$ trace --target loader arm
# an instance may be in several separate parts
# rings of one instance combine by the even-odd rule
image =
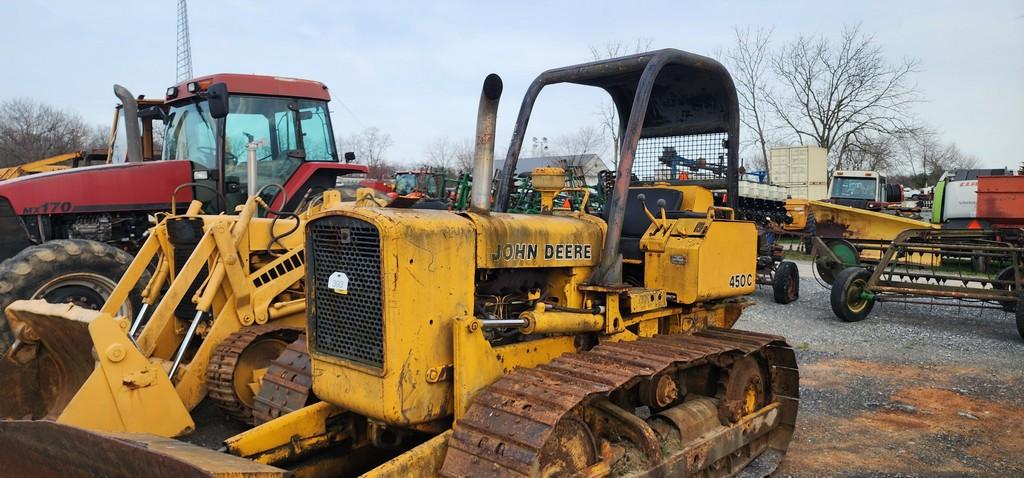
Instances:
[[[202,215],[196,202],[182,215],[165,217],[154,229],[101,311],[91,311],[68,305],[57,306],[40,301],[21,301],[7,311],[16,323],[24,323],[37,336],[31,344],[17,348],[21,361],[0,366],[0,378],[16,379],[19,386],[12,388],[1,405],[5,418],[56,418],[58,422],[94,430],[152,433],[168,437],[188,434],[196,428],[188,412],[207,396],[208,370],[216,347],[244,328],[269,324],[300,331],[305,327],[305,303],[301,294],[305,268],[301,234],[287,235],[294,225],[285,220],[254,219],[259,198],[252,198],[236,216]],[[157,268],[143,288],[146,308],[135,318],[114,315],[130,292],[138,287],[151,263]],[[175,235],[194,234],[193,248],[175,251]],[[193,304],[194,314],[182,317],[182,305]],[[40,363],[57,363],[56,371],[40,370]],[[175,264],[175,257],[188,256],[183,263]],[[142,324],[137,338],[132,332]]]

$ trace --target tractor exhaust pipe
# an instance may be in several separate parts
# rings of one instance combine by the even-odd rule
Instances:
[[[120,85],[115,84],[113,88],[115,96],[121,101],[124,121],[126,144],[127,142],[127,163],[142,162],[143,155],[141,142],[142,138],[138,113],[138,104],[133,94],[126,88]]]
[[[485,78],[479,104],[472,181],[470,208],[472,212],[484,214],[489,213],[491,205],[491,193],[494,169],[494,150],[497,115],[498,106],[503,87],[502,79],[496,74],[491,73]]]

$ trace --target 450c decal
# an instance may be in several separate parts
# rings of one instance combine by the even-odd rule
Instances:
[[[734,288],[744,288],[754,284],[753,274],[735,274],[729,277],[729,287]]]

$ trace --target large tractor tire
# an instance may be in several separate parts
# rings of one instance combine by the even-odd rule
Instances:
[[[830,300],[832,309],[836,316],[846,322],[859,322],[867,317],[874,305],[874,299],[862,297],[862,293],[870,276],[870,272],[865,269],[857,267],[848,267],[840,272],[836,277],[831,289]]]
[[[800,281],[799,272],[796,264],[791,261],[781,261],[775,272],[772,286],[773,290],[773,297],[775,302],[781,304],[787,304],[796,300],[799,296],[799,287]]]
[[[0,264],[0,311],[15,301],[23,299],[43,299],[55,303],[71,303],[91,309],[100,309],[132,261],[133,256],[126,252],[101,242],[78,239],[63,239],[50,241],[27,248]],[[139,284],[118,314],[132,318],[141,305],[141,291],[147,280],[140,280]],[[7,318],[3,315],[0,319],[0,354],[5,353],[14,339]]]

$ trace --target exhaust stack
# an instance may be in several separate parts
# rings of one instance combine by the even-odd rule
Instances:
[[[485,78],[479,103],[474,160],[472,175],[472,186],[470,202],[470,211],[485,214],[489,213],[491,205],[491,191],[493,180],[495,135],[498,106],[503,87],[502,79],[496,74],[491,73]]]
[[[127,162],[142,162],[143,156],[141,140],[142,138],[140,127],[138,112],[138,104],[133,94],[126,88],[120,85],[115,84],[113,88],[115,96],[121,101],[124,121],[126,144],[127,142]]]

